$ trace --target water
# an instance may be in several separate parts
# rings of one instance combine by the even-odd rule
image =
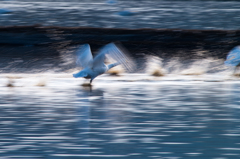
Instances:
[[[190,1],[171,1],[157,0],[145,1],[131,0],[133,1],[120,0],[115,3],[111,4],[104,0],[79,1],[73,0],[67,2],[63,1],[46,0],[44,1],[24,1],[16,0],[14,1],[1,1],[0,4],[1,4],[0,8],[12,11],[11,13],[0,15],[0,22],[1,26],[22,25],[29,25],[38,24],[50,26],[61,26],[76,27],[80,26],[84,27],[125,28],[169,28],[192,29],[223,29],[225,30],[240,29],[240,1],[202,1],[198,0]],[[126,11],[131,12],[130,16],[121,15],[120,11]]]
[[[147,159],[145,158],[170,159],[200,158],[215,159],[219,158],[230,159],[238,158],[240,154],[240,125],[240,103],[239,94],[240,83],[237,77],[218,74],[192,76],[170,74],[162,77],[154,77],[147,74],[124,74],[118,77],[114,77],[107,75],[100,76],[94,82],[92,88],[81,86],[83,79],[74,79],[68,74],[2,74],[0,78],[0,120],[0,158],[34,159],[43,158],[49,159],[102,158]],[[6,87],[6,83],[12,83],[13,87]]]
[[[239,76],[232,76],[233,70],[223,65],[223,59],[216,59],[210,58],[198,60],[181,61],[176,58],[164,59],[149,56],[144,59],[136,59],[138,70],[130,74],[115,70],[115,72],[121,72],[121,76],[111,76],[106,74],[96,78],[93,82],[93,87],[81,85],[87,81],[83,79],[73,79],[72,74],[77,71],[74,60],[75,54],[70,51],[63,50],[59,57],[35,57],[27,56],[17,57],[11,55],[1,58],[0,91],[0,159],[73,159],[80,158],[87,159],[108,158],[131,159],[236,159],[240,157],[240,101],[239,97],[240,89]],[[17,1],[0,1],[0,8],[8,12],[0,15],[0,25],[3,26],[36,24],[74,27],[78,26],[91,27],[120,28],[170,28],[193,29],[239,29],[240,19],[239,1],[137,1],[119,1],[115,4],[110,4],[103,0],[80,1],[74,0],[66,2],[49,0],[43,1]],[[132,12],[132,16],[121,16],[119,12],[127,9]]]
[[[217,159],[222,158],[227,159],[238,158],[240,142],[239,138],[240,132],[239,122],[240,100],[238,96],[240,87],[239,76],[233,76],[233,68],[226,67],[223,60],[211,58],[185,61],[175,59],[163,59],[153,56],[149,56],[137,62],[138,69],[131,74],[122,72],[121,68],[112,71],[121,75],[119,76],[112,76],[105,74],[94,79],[92,87],[81,85],[88,82],[83,79],[72,78],[73,73],[77,72],[79,68],[75,68],[74,52],[69,51],[58,58],[50,59],[40,58],[34,59],[23,59],[7,57],[8,60],[2,60],[2,68],[0,78],[0,159],[48,159],[103,158],[146,159],[150,158],[165,159],[183,159],[187,158],[196,159]],[[154,76],[157,71],[161,76]]]

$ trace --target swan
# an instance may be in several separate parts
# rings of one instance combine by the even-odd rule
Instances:
[[[93,58],[89,44],[85,44],[76,51],[77,57],[76,62],[77,66],[79,66],[83,68],[79,73],[73,74],[73,77],[77,78],[82,77],[88,79],[90,79],[90,84],[92,83],[93,79],[94,79],[98,76],[105,73],[106,72],[110,69],[118,65],[122,65],[127,71],[132,71],[133,67],[133,63],[129,56],[124,52],[117,47],[114,43],[110,43],[110,44],[105,45],[94,58]],[[106,56],[108,59],[112,59],[116,62],[107,65],[105,64],[105,60]]]
[[[225,62],[224,63],[225,65],[230,66],[235,66],[235,70],[234,71],[235,73],[238,66],[239,68],[240,64],[240,46],[237,46],[233,48],[228,54]]]

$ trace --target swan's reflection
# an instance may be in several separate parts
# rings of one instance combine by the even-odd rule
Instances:
[[[92,132],[91,131],[91,125],[92,111],[92,107],[94,107],[94,100],[92,99],[98,99],[98,104],[101,106],[104,102],[103,103],[104,95],[104,91],[100,89],[92,89],[92,86],[87,86],[89,87],[82,87],[82,89],[78,90],[77,90],[76,94],[78,106],[76,108],[76,117],[80,119],[78,119],[79,140],[81,140],[83,145],[87,148],[85,150],[83,153],[89,154],[91,149],[91,144],[89,140]]]

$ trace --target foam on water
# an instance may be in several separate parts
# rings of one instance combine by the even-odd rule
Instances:
[[[165,71],[162,67],[162,59],[156,56],[147,56],[146,72],[151,75],[156,76],[164,76],[166,73],[166,69]]]
[[[137,85],[139,81],[140,82],[153,83],[172,81],[172,82],[183,81],[187,81],[191,82],[198,81],[212,81],[221,82],[238,81],[237,72],[233,75],[234,67],[224,65],[224,60],[222,59],[207,58],[203,59],[182,60],[178,58],[167,59],[163,59],[159,57],[150,55],[152,56],[146,56],[145,60],[135,63],[139,66],[131,73],[126,73],[124,69],[120,66],[115,67],[111,69],[105,74],[98,77],[93,81],[93,84],[103,83],[111,84],[115,84],[121,82],[127,83],[128,82],[136,82]],[[17,86],[25,87],[30,86],[45,86],[49,85],[52,81],[56,81],[55,85],[59,84],[56,80],[63,81],[65,80],[71,82],[63,85],[68,86],[86,82],[89,83],[84,79],[75,79],[71,76],[74,72],[78,72],[81,68],[77,68],[75,65],[75,55],[73,49],[61,54],[60,58],[62,62],[53,67],[52,65],[48,67],[48,61],[41,61],[38,63],[43,63],[47,68],[40,67],[36,65],[34,68],[25,69],[25,72],[31,72],[26,74],[22,68],[23,73],[8,73],[0,75],[0,79],[5,82],[0,83],[1,86],[10,86],[8,87]],[[13,62],[7,66],[11,72],[11,68],[16,72],[19,67],[15,67],[15,63]],[[111,75],[118,75],[116,76],[109,76]],[[26,66],[28,63],[26,60]]]
[[[224,71],[219,73],[212,74],[188,73],[187,75],[182,73],[176,74],[166,74],[163,76],[153,76],[152,74],[144,73],[134,73],[130,74],[126,73],[121,73],[117,76],[113,76],[110,74],[105,74],[100,76],[93,81],[93,85],[102,85],[115,86],[123,84],[135,84],[137,85],[142,84],[151,85],[168,83],[177,84],[181,83],[184,84],[196,82],[231,82],[235,83],[240,81],[238,76],[234,76],[229,72]],[[78,86],[85,83],[85,84],[90,82],[85,79],[74,79],[71,74],[65,73],[45,74],[47,73],[43,74],[4,74],[0,75],[0,87],[58,87],[73,87]]]

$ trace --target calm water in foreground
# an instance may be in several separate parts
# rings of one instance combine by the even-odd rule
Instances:
[[[102,158],[145,159],[151,158],[162,159],[237,159],[240,155],[240,83],[237,78],[222,76],[179,76],[151,77],[147,75],[126,75],[122,77],[110,77],[105,75],[96,79],[91,89],[80,85],[85,81],[72,78],[68,75],[18,75],[8,74],[0,77],[0,159],[11,159],[15,158],[22,159],[47,159]],[[16,87],[5,87],[9,81]]]

